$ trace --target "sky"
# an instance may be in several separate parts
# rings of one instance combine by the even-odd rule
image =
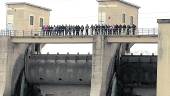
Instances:
[[[46,7],[52,9],[51,13],[50,14],[50,23],[51,25],[64,24],[93,24],[97,23],[98,19],[98,2],[97,4],[96,0],[0,0],[0,10],[1,8],[0,15],[0,29],[5,29],[6,19],[6,8],[5,3],[8,2],[27,2]],[[169,7],[170,1],[168,0],[125,0],[127,1],[135,4],[140,6],[141,7],[139,10],[139,27],[142,28],[157,28],[157,19],[168,18],[170,18],[170,5]],[[132,48],[132,52],[136,53],[143,52],[150,54],[157,51],[157,45],[145,45],[137,44],[139,45],[134,45]],[[63,49],[64,48],[68,49],[68,46],[72,46],[73,49],[70,49],[72,53],[75,53],[74,50],[79,51],[77,48],[77,45],[67,45],[67,47],[66,47],[62,45],[55,45],[55,47],[51,45],[47,45],[43,50],[44,53],[48,52],[52,52],[49,50],[56,50],[55,52],[60,50],[59,48]],[[80,45],[83,46],[79,48],[82,53],[86,53],[91,52],[92,54],[92,45],[88,44],[89,45]],[[83,50],[88,50],[86,51],[81,51]],[[66,53],[64,50],[63,53]]]

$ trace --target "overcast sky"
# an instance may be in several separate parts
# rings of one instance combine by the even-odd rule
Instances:
[[[6,17],[5,19],[6,13],[6,8],[5,3],[8,2],[27,2],[42,6],[52,9],[50,17],[50,24],[54,25],[57,24],[92,24],[97,23],[98,18],[98,2],[97,4],[96,0],[0,0],[0,10],[1,8],[0,15],[0,29],[4,29],[5,27]],[[139,27],[142,28],[153,28],[157,27],[157,25],[156,20],[159,18],[170,18],[170,5],[169,7],[170,1],[168,0],[125,0],[127,1],[135,4],[140,6],[141,7],[139,11]],[[90,47],[84,47],[86,49]],[[136,49],[135,47],[134,45],[134,49]],[[158,46],[154,45],[155,46],[157,47]]]
[[[92,24],[97,23],[98,7],[98,3],[95,1],[97,0],[0,0],[0,10],[1,8],[0,15],[0,21],[1,21],[0,25],[0,29],[1,29],[5,28],[5,24],[6,20],[5,15],[6,17],[6,8],[5,3],[8,2],[27,2],[42,6],[52,9],[50,19],[50,24],[73,24],[87,24],[85,23]],[[127,1],[135,4],[141,6],[140,10],[139,11],[139,27],[155,27],[157,26],[156,19],[159,18],[169,18],[170,16],[170,5],[169,7],[170,1],[168,0],[125,0]]]

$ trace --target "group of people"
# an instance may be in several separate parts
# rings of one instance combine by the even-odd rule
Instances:
[[[117,24],[115,25],[106,25],[102,24],[102,25],[97,24],[93,25],[90,25],[86,24],[88,25],[83,26],[85,25],[45,25],[42,27],[43,35],[50,36],[56,35],[57,36],[75,36],[92,35],[123,35],[121,34],[130,35],[135,35],[136,27],[137,26],[133,24],[131,25],[120,25],[122,24],[118,25]]]

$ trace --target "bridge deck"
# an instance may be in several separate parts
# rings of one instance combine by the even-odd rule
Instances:
[[[91,32],[89,30],[89,34],[88,35],[84,33],[74,34],[73,33],[69,34],[68,33],[58,34],[55,32],[48,32],[36,31],[30,30],[32,31],[13,30],[8,30],[0,32],[0,37],[3,36],[11,37],[11,41],[14,43],[92,43],[96,42],[95,39],[96,36],[105,36],[105,40],[110,43],[157,43],[158,41],[158,30],[154,28],[140,28],[136,30],[134,34],[132,31],[126,32],[119,32],[117,31],[116,33],[112,32],[101,32],[101,30],[97,31],[97,33]]]
[[[63,43],[61,44],[66,43],[93,43],[95,42],[94,39],[96,36],[23,36],[25,37],[19,36],[14,36],[16,37],[11,37],[11,41],[14,43]],[[123,35],[125,36],[121,35],[123,36],[105,36],[107,41],[107,42],[112,43],[157,43],[158,41],[158,35]]]

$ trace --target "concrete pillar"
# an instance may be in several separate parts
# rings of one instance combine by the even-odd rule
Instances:
[[[1,79],[0,80],[0,85],[3,85],[1,86],[0,87],[1,94],[0,96],[2,96],[3,93],[3,96],[11,96],[11,93],[15,92],[14,91],[14,87],[16,83],[17,79],[19,75],[19,73],[23,67],[23,61],[25,50],[27,46],[26,44],[14,44],[10,42],[10,37],[0,37],[0,78],[3,78]]]
[[[159,53],[158,57],[158,61],[157,78],[157,96],[170,96],[170,19],[158,19],[158,21],[157,21],[159,25],[159,42],[158,55]]]
[[[108,88],[109,77],[111,72],[113,68],[112,63],[114,64],[114,57],[119,44],[107,43],[105,38],[103,37],[105,36],[98,36],[94,37],[94,39],[95,44],[94,42],[93,47],[92,66],[92,70],[91,85],[91,89],[90,96],[106,96],[107,86]]]
[[[8,43],[7,43],[9,38],[5,37],[0,37],[0,96],[3,96],[3,93],[5,88],[5,84],[6,70],[7,59],[7,55]]]

